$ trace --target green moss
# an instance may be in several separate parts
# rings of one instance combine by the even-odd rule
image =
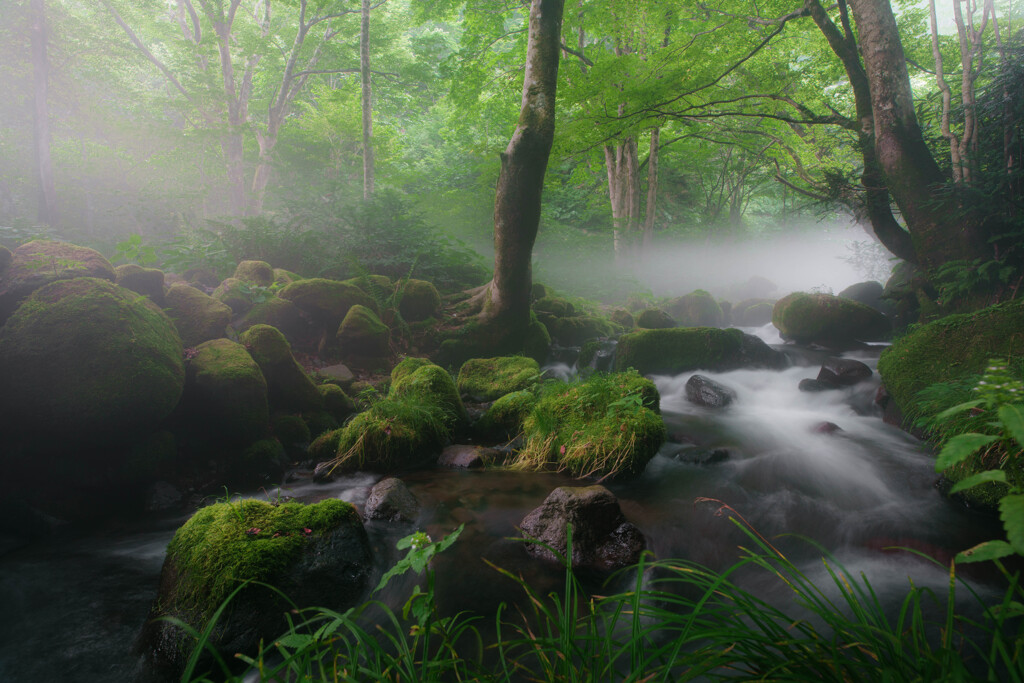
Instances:
[[[317,463],[327,461],[336,457],[339,449],[338,447],[342,437],[344,430],[343,428],[333,430],[324,432],[315,438],[307,449],[307,453],[310,459]]]
[[[126,264],[115,267],[115,284],[124,288],[149,297],[158,305],[162,305],[164,300],[164,274],[161,270],[153,268],[145,268],[135,264]]]
[[[544,323],[552,337],[562,344],[568,346],[577,346],[591,339],[607,337],[613,333],[613,327],[608,320],[599,316],[589,315],[578,315],[569,317],[553,318]]]
[[[176,565],[178,577],[174,602],[184,611],[201,617],[198,623],[204,622],[242,581],[258,581],[278,585],[291,564],[297,560],[305,544],[358,517],[355,507],[336,499],[328,499],[312,505],[288,503],[277,506],[252,499],[215,504],[201,509],[176,532],[167,549],[168,557]]]
[[[552,296],[546,296],[539,299],[533,303],[532,307],[535,312],[543,312],[558,317],[574,316],[576,312],[572,303],[563,298]]]
[[[780,299],[773,308],[772,322],[784,338],[803,343],[817,342],[825,344],[855,341],[875,341],[887,338],[891,332],[891,326],[887,318],[877,310],[858,302],[826,294],[813,294],[797,292]]]
[[[326,411],[333,417],[336,422],[342,423],[351,415],[357,411],[357,407],[354,400],[350,397],[345,392],[341,387],[334,384],[322,384],[317,387],[321,394]]]
[[[189,361],[184,399],[191,421],[203,435],[218,440],[233,442],[250,441],[266,432],[269,416],[267,383],[260,368],[243,346],[226,339],[216,339],[199,345],[193,358]]]
[[[666,438],[665,426],[658,413],[658,393],[653,383],[633,372],[610,374],[597,373],[585,382],[571,383],[554,382],[545,385],[535,407],[523,423],[525,443],[512,466],[522,469],[553,469],[567,472],[578,477],[595,476],[600,478],[640,474]]]
[[[252,299],[245,291],[245,284],[242,280],[232,277],[222,281],[214,291],[211,296],[215,299],[228,306],[235,315],[243,314],[252,307]]]
[[[272,295],[262,302],[253,304],[241,320],[236,323],[235,329],[240,332],[261,324],[277,328],[287,337],[301,336],[307,326],[302,317],[301,311],[291,302]]]
[[[390,295],[393,290],[394,286],[391,280],[388,276],[379,274],[367,274],[348,279],[341,282],[357,287],[372,297],[376,298],[378,297],[385,298]]]
[[[255,325],[239,335],[239,339],[259,366],[267,382],[269,400],[271,408],[285,412],[315,412],[323,410],[323,403],[317,387],[292,355],[289,343],[280,331],[268,325]]]
[[[470,359],[463,364],[459,372],[457,383],[458,390],[461,395],[467,395],[479,402],[493,401],[507,394],[534,386],[540,381],[540,365],[531,358],[519,356],[507,356],[505,357]]]
[[[302,310],[321,323],[330,326],[339,324],[353,305],[361,305],[376,311],[377,306],[373,298],[353,284],[320,278],[311,278],[293,282],[285,286],[278,294],[282,298],[291,301]]]
[[[273,283],[283,287],[293,282],[304,279],[301,275],[295,273],[281,268],[274,268],[273,271],[274,278]]]
[[[1024,357],[1024,300],[1016,300],[971,313],[949,316],[927,324],[914,327],[882,353],[878,363],[879,372],[889,393],[904,413],[912,411],[914,400],[918,392],[933,384],[951,382],[982,373],[992,357],[1006,358],[1013,364],[1017,358]]]
[[[165,302],[167,313],[174,322],[185,346],[190,347],[208,340],[225,337],[227,327],[230,322],[231,310],[228,306],[192,286],[182,283],[174,283],[165,294]]]
[[[393,368],[390,376],[393,383],[411,374],[420,368],[432,364],[429,359],[416,357],[406,357]]]
[[[273,283],[275,278],[274,271],[270,264],[264,261],[254,260],[246,260],[239,263],[233,275],[237,280],[262,287],[268,287]]]
[[[353,305],[346,314],[337,331],[337,338],[343,354],[347,357],[357,356],[368,357],[383,357],[389,354],[390,330],[371,309],[361,305]]]
[[[446,423],[453,427],[466,421],[466,413],[454,380],[446,370],[434,364],[425,365],[410,373],[393,380],[388,394],[390,398],[401,399],[406,398],[439,408]]]
[[[274,438],[266,438],[251,443],[244,449],[238,462],[234,463],[236,468],[245,481],[254,481],[266,476],[280,473],[285,457],[285,449],[281,442]]]
[[[9,429],[47,434],[105,435],[112,440],[130,435],[133,431],[152,428],[171,413],[182,394],[185,377],[182,345],[172,322],[147,298],[95,277],[53,282],[35,291],[0,330],[0,375],[3,385],[0,404]]]
[[[419,322],[435,316],[441,308],[441,297],[435,286],[431,283],[423,280],[410,279],[405,282],[399,303],[399,311],[406,322]]]
[[[474,430],[480,438],[509,441],[522,433],[524,421],[538,402],[533,392],[528,389],[507,394],[495,401],[484,415],[474,426]]]
[[[298,444],[308,444],[311,440],[311,433],[309,428],[301,416],[297,415],[276,415],[271,422],[273,436],[284,445],[288,447]]]
[[[624,335],[620,338],[616,353],[615,368],[621,370],[632,367],[642,374],[674,374],[699,369],[727,369],[730,360],[739,356],[742,349],[742,332],[736,329],[698,328],[674,328],[664,329],[638,330]]]
[[[616,308],[611,311],[609,318],[612,322],[627,330],[633,329],[636,325],[634,317],[628,310],[621,308]]]

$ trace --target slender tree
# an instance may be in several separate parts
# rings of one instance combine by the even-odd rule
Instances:
[[[46,17],[45,0],[31,0],[30,15],[31,50],[33,71],[34,95],[33,117],[34,121],[34,143],[37,166],[38,196],[38,218],[41,223],[53,225],[58,221],[58,213],[51,152],[51,136],[48,101],[49,75],[48,43],[49,35]]]
[[[363,166],[363,199],[368,199],[373,195],[375,182],[374,153],[372,143],[372,123],[373,119],[369,37],[370,37],[370,14],[371,4],[370,0],[362,0],[361,13],[360,55],[361,97],[362,119]]]

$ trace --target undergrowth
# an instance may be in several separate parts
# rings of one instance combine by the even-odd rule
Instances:
[[[852,573],[822,549],[821,562],[828,579],[818,584],[773,545],[746,525],[735,511],[718,501],[699,500],[712,503],[744,532],[748,543],[733,566],[719,573],[688,561],[643,559],[627,571],[633,577],[628,590],[610,595],[589,594],[571,569],[571,557],[559,556],[566,571],[563,588],[542,596],[515,574],[494,566],[502,576],[520,585],[525,599],[517,610],[503,605],[495,617],[496,642],[484,645],[479,615],[440,616],[434,598],[430,559],[453,542],[460,530],[436,543],[420,532],[399,542],[409,553],[381,580],[381,586],[405,571],[427,572],[425,591],[419,585],[397,613],[375,600],[344,612],[313,608],[290,613],[288,631],[253,657],[238,655],[247,670],[234,673],[218,654],[219,671],[197,675],[187,670],[184,681],[589,681],[784,680],[853,681],[1023,680],[1021,602],[1024,596],[1018,577],[996,562],[1008,584],[1003,598],[992,606],[958,575],[956,563],[949,564],[947,588],[937,591],[908,582],[907,593],[895,607],[885,605],[865,575]],[[780,606],[755,595],[737,583],[736,575],[753,573],[785,590],[793,599]],[[210,628],[195,634],[197,652],[209,646],[203,638]],[[972,617],[956,607],[967,601]],[[375,609],[374,625],[365,619]]]

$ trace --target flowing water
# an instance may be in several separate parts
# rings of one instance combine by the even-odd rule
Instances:
[[[828,581],[818,551],[801,536],[822,545],[853,573],[864,571],[878,593],[899,601],[912,581],[942,591],[948,572],[894,546],[908,547],[947,561],[954,553],[1000,533],[991,520],[944,501],[934,488],[933,459],[912,436],[883,423],[872,401],[878,378],[847,389],[818,393],[799,392],[799,380],[817,375],[821,355],[790,352],[796,364],[784,371],[746,370],[703,374],[736,391],[737,400],[725,409],[707,409],[687,402],[683,386],[692,373],[655,378],[670,439],[638,479],[606,484],[618,497],[626,517],[640,529],[657,558],[685,558],[719,570],[733,563],[745,538],[720,510],[725,503],[814,577]],[[130,648],[155,594],[164,548],[184,516],[144,518],[83,533],[64,534],[0,555],[0,681],[129,681],[137,674],[138,660]],[[402,476],[423,505],[417,525],[366,524],[376,552],[377,576],[396,560],[395,540],[423,528],[435,539],[463,523],[467,526],[458,542],[436,560],[438,601],[446,613],[469,609],[489,616],[501,603],[520,599],[522,590],[486,565],[485,560],[521,575],[542,594],[561,585],[562,572],[530,560],[514,537],[520,520],[557,486],[581,483],[559,475],[432,469]],[[379,476],[359,473],[322,486],[303,479],[283,486],[280,493],[306,502],[333,496],[361,505]],[[411,587],[411,578],[391,585],[385,599],[398,606]],[[874,365],[877,349],[846,355]],[[770,326],[755,332],[777,344]],[[770,591],[753,577],[749,589]],[[700,465],[713,453],[720,461]],[[274,499],[279,491],[258,494]]]

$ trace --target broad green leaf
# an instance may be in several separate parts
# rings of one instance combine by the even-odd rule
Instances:
[[[960,462],[983,447],[996,441],[999,437],[975,433],[968,433],[956,436],[949,440],[940,453],[936,461],[935,467],[936,471],[940,472]]]
[[[293,633],[289,633],[276,640],[276,644],[282,647],[298,650],[303,648],[315,641],[313,637],[307,634]]]
[[[1001,470],[987,470],[968,477],[954,485],[949,492],[951,494],[959,492],[986,482],[996,481],[1006,483],[1006,478],[1005,473]]]
[[[1016,553],[1024,555],[1024,494],[1013,494],[1002,497],[999,504],[1000,516],[1007,534],[1007,538]]]
[[[999,417],[1004,427],[1014,439],[1020,447],[1024,447],[1024,407],[1020,404],[1003,405],[999,409]]]
[[[947,419],[962,412],[966,411],[984,404],[984,400],[973,400],[956,405],[941,412],[935,416],[934,420],[939,421]]]
[[[955,561],[961,563],[967,563],[978,562],[997,559],[1014,554],[1014,549],[1010,544],[1004,541],[994,540],[981,543],[967,550],[963,551],[956,556]]]

